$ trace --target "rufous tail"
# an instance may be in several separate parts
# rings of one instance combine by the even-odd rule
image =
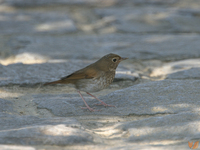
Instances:
[[[63,79],[51,82],[45,83],[44,85],[58,84],[72,84],[76,82],[76,80],[61,80]]]
[[[58,84],[62,84],[63,83],[62,80],[58,80],[56,81],[50,82],[43,84],[45,85]]]

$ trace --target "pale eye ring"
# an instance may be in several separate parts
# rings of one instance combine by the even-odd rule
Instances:
[[[112,61],[115,62],[118,60],[115,58],[113,58]]]

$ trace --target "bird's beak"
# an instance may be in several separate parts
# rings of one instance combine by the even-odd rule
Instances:
[[[120,62],[127,59],[129,58],[121,57]]]

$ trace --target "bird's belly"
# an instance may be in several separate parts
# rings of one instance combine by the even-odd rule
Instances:
[[[109,86],[112,82],[114,78],[114,77],[109,78],[103,77],[101,77],[97,79],[83,79],[79,80],[76,84],[76,88],[81,91],[90,92],[97,92]]]

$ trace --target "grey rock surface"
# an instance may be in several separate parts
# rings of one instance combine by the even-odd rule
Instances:
[[[166,63],[165,63],[161,66],[154,67],[151,72],[151,76],[166,76],[168,78],[176,78],[176,79],[180,78],[185,79],[189,78],[194,79],[199,77],[199,75],[200,59],[188,59],[186,60],[177,61]]]
[[[56,5],[54,4],[61,5],[89,5],[87,6],[96,5],[111,5],[119,2],[121,0],[100,0],[102,1],[94,0],[56,0],[58,1],[50,0],[33,0],[35,1],[29,0],[24,1],[22,0],[5,0],[4,3],[4,4],[11,5],[18,7],[34,6],[49,5]]]
[[[57,33],[64,33],[77,31],[73,21],[64,13],[52,12],[48,12],[44,13],[39,11],[32,12],[22,11],[13,11],[15,12],[3,13],[2,12],[1,17],[5,19],[4,23],[0,23],[0,33],[3,34],[19,34],[26,33],[24,34],[31,33]]]
[[[119,31],[131,33],[129,32],[143,32],[141,33],[150,32],[183,32],[199,32],[199,21],[198,17],[193,14],[200,14],[200,11],[192,9],[171,8],[171,9],[164,7],[151,6],[147,7],[135,7],[131,6],[129,7],[125,6],[127,7],[115,8],[117,7],[111,8],[96,9],[96,13],[102,17],[112,17],[117,20],[115,21],[118,23],[113,23],[113,24]]]
[[[108,108],[103,108],[103,106],[96,106],[95,105],[96,109],[101,109],[101,112],[95,112],[92,114],[105,115],[116,115],[120,116],[135,115],[144,115],[167,114],[174,114],[182,112],[195,110],[199,112],[199,102],[198,98],[200,95],[199,93],[200,85],[198,80],[187,80],[183,81],[175,80],[167,80],[165,81],[159,81],[146,83],[130,87],[120,90],[114,92],[100,98],[106,103],[117,106],[117,108],[110,107]],[[78,94],[56,95],[37,95],[34,100],[37,105],[38,109],[47,109],[52,112],[56,116],[62,117],[70,115],[90,115],[91,113],[84,110],[80,109],[81,106],[84,107],[84,103]],[[98,101],[88,96],[86,96],[87,103],[90,105],[98,102]]]
[[[188,141],[193,142],[200,141],[199,127],[200,121],[199,99],[200,95],[200,50],[199,46],[200,34],[200,0],[194,0],[100,0],[0,0],[0,122],[0,149],[5,150],[82,150],[108,150],[125,149],[160,150],[173,149],[189,150]],[[115,80],[108,88],[93,94],[108,104],[118,106],[115,108],[92,105],[99,102],[83,92],[82,93],[89,106],[102,111],[90,112],[79,107],[85,107],[81,98],[73,87],[64,85],[43,86],[43,83],[53,81],[61,78],[96,61],[107,53],[115,53],[129,58],[118,66]]]
[[[74,36],[57,36],[52,39],[51,36],[18,36],[11,39],[8,43],[13,52],[17,52],[15,59],[18,59],[18,63],[19,62],[27,63],[24,60],[26,55],[32,55],[28,59],[29,61],[38,59],[44,62],[48,60],[57,59],[95,59],[95,60],[100,58],[106,54],[111,53],[116,53],[122,56],[127,57],[130,59],[140,59],[144,60],[148,59],[169,60],[177,60],[181,59],[199,57],[199,44],[200,36],[195,34],[187,35],[144,35],[122,34],[107,34],[105,35],[98,35]],[[21,49],[16,49],[16,45],[17,46],[23,45],[20,43],[26,43]],[[191,45],[193,46],[191,50]],[[189,45],[186,43],[190,43]]]
[[[125,124],[119,124],[115,127],[123,131],[127,131],[130,136],[127,140],[130,142],[142,142],[146,141],[163,140],[171,140],[169,139],[178,140],[192,140],[196,138],[199,138],[199,135],[198,128],[195,127],[199,124],[199,113],[194,113],[182,112],[184,113],[180,113],[172,115],[168,115],[161,117],[153,117],[150,119],[146,119],[129,122]],[[185,134],[186,135],[188,136],[186,138]]]
[[[7,100],[1,99],[0,97],[0,113],[4,113],[7,112],[8,113],[13,111],[13,103]]]
[[[200,79],[200,67],[196,68],[192,68],[187,70],[185,70],[174,73],[168,75],[167,78],[170,79],[168,78],[173,79],[192,79],[190,78],[195,79]]]
[[[12,116],[6,115],[6,118],[4,122],[4,126],[8,125],[6,129],[11,128],[10,130],[3,132],[0,133],[0,143],[3,144],[12,144],[33,145],[41,144],[52,145],[66,145],[86,143],[93,143],[94,137],[86,132],[85,132],[83,128],[82,130],[80,124],[74,119],[59,118],[53,119],[42,119],[34,117],[29,116],[25,117],[18,117],[13,120]],[[16,126],[11,127],[12,124]]]
[[[32,65],[19,63],[6,66],[0,65],[0,76],[1,80],[0,85],[16,84],[20,85],[35,84],[49,82],[55,80],[57,80],[70,74],[77,70],[87,66],[88,65],[90,65],[88,63],[80,60],[75,60],[77,61],[67,61],[60,63],[50,63],[36,64]],[[136,74],[134,74],[129,71],[119,71],[119,74],[117,71],[117,76],[115,76],[119,79],[128,80],[136,81],[135,80],[140,77]],[[128,70],[128,69],[129,68],[125,69]]]
[[[1,85],[6,85],[11,83],[16,84],[34,84],[38,83],[51,81],[52,79],[54,80],[59,79],[64,76],[68,75],[69,73],[73,73],[70,71],[74,69],[71,68],[79,68],[75,65],[70,63],[66,63],[58,64],[60,63],[50,64],[37,64],[31,65],[19,63],[17,64],[13,64],[6,66],[1,65],[0,67],[2,68],[0,70],[1,74],[1,78],[5,80],[1,81]]]

